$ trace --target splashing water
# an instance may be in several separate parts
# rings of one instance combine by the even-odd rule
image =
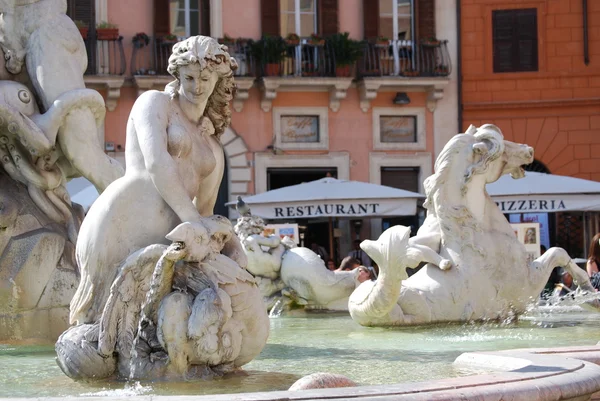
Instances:
[[[145,386],[138,382],[134,382],[132,383],[128,382],[123,389],[118,389],[110,390],[106,389],[96,392],[82,393],[81,396],[106,396],[113,397],[132,396],[136,396],[141,395],[152,392],[153,390],[151,386]]]
[[[285,303],[284,303],[282,298],[280,297],[276,302],[272,308],[269,314],[269,318],[276,318],[280,317],[285,307]]]

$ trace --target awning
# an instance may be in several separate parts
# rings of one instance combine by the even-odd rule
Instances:
[[[252,214],[268,219],[284,219],[338,217],[358,218],[392,216],[404,216],[416,214],[417,200],[426,198],[422,194],[370,183],[342,180],[328,177],[319,180],[281,188],[243,198],[244,202],[250,206]],[[228,202],[227,206],[235,207],[236,202]]]
[[[516,180],[507,175],[502,176],[498,181],[487,185],[487,192],[498,205],[503,213],[545,213],[567,211],[600,211],[600,182],[564,176],[532,172],[526,172],[525,177]]]

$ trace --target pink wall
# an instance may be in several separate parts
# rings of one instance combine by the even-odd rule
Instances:
[[[223,13],[222,17],[223,25],[223,33],[235,38],[239,37],[259,39],[261,35],[261,27],[260,0],[245,0],[241,3],[240,0],[222,0],[222,7]]]
[[[363,39],[363,0],[344,0],[339,2],[339,10],[338,15],[340,32],[349,32],[351,38],[358,39]]]
[[[125,50],[126,63],[127,65],[126,75],[130,75],[129,71],[132,49],[132,39],[135,34],[139,32],[143,32],[149,35],[153,35],[153,15],[152,0],[146,0],[109,1],[107,13],[108,15],[108,22],[118,25],[120,35],[123,36],[123,43]]]

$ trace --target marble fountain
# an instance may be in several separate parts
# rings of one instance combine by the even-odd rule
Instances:
[[[533,148],[503,140],[500,128],[487,124],[455,136],[438,155],[434,174],[425,181],[428,217],[416,236],[409,239],[406,227],[391,227],[378,239],[360,245],[381,266],[378,281],[358,282],[352,272],[343,279],[343,291],[331,284],[332,297],[321,287],[325,279],[313,268],[299,269],[293,266],[315,266],[309,251],[249,235],[239,237],[227,218],[211,215],[223,173],[224,155],[218,139],[230,122],[236,62],[214,38],[194,36],[175,45],[167,67],[174,80],[162,91],[147,91],[136,100],[127,128],[126,171],[102,152],[101,129],[105,111],[102,97],[84,86],[85,48],[63,0],[11,0],[0,6],[0,46],[5,54],[0,83],[0,298],[3,306],[0,312],[0,397],[59,399],[63,397],[165,399],[181,394],[197,400],[388,399],[430,400],[472,399],[587,400],[600,389],[600,348],[596,347],[599,304],[588,279],[561,248],[553,248],[531,263],[484,187],[504,174],[522,178],[522,166],[533,161]],[[570,271],[580,288],[581,306],[555,307],[549,311],[529,310],[555,265]],[[269,319],[263,298],[267,295],[261,281],[297,298],[300,304],[339,310],[340,297],[350,313]],[[86,176],[102,193],[85,217],[64,189],[68,178]],[[299,378],[317,372],[340,374],[359,384],[355,387],[284,391]],[[428,264],[409,279],[405,268]],[[335,382],[312,381],[318,387],[335,387]],[[260,268],[269,272],[271,282],[261,279]]]

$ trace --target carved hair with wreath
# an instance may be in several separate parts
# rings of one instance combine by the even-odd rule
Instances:
[[[235,88],[233,73],[237,68],[237,62],[227,52],[226,47],[219,44],[215,39],[204,36],[194,36],[174,45],[172,53],[169,58],[167,71],[176,79],[166,86],[165,91],[173,98],[177,97],[180,84],[179,71],[180,67],[196,63],[200,65],[201,70],[207,68],[218,73],[218,80],[213,91],[208,100],[204,114],[212,123],[215,129],[215,134],[218,138],[229,125],[231,120],[231,111],[228,103],[233,99]]]

